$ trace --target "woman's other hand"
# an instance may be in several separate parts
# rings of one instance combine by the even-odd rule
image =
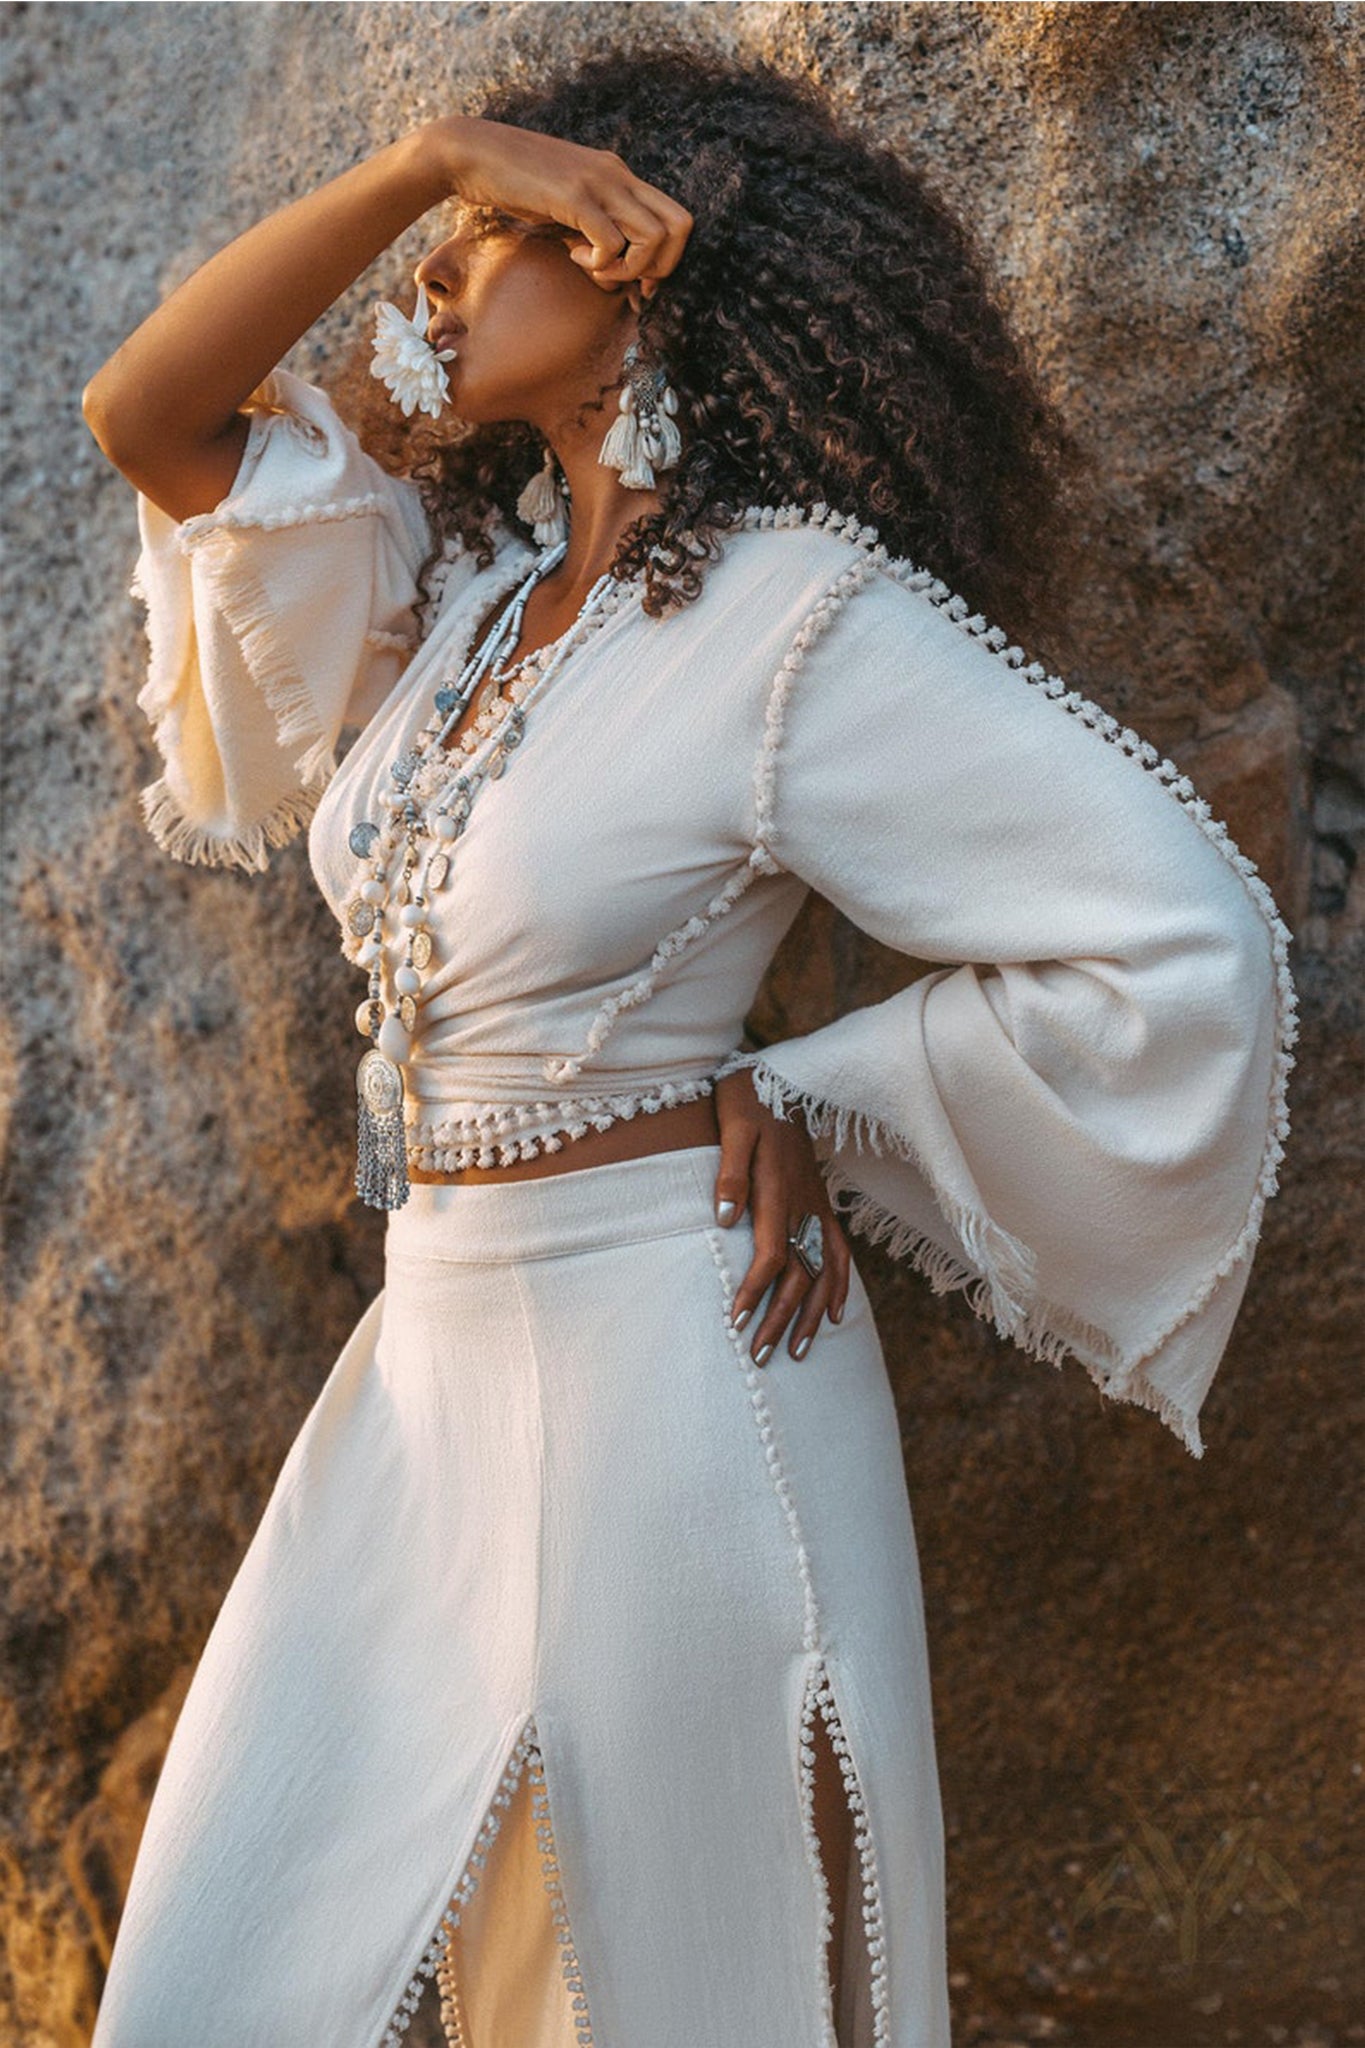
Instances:
[[[750,1207],[756,1254],[731,1306],[734,1325],[739,1329],[771,1286],[773,1296],[753,1335],[750,1350],[756,1364],[764,1363],[795,1315],[787,1347],[793,1358],[803,1354],[806,1341],[813,1339],[826,1309],[834,1323],[842,1316],[849,1286],[850,1252],[844,1232],[834,1216],[809,1134],[801,1117],[778,1119],[757,1097],[749,1070],[743,1068],[715,1084],[722,1159],[716,1187],[717,1214],[724,1224],[727,1214],[720,1204],[733,1203],[729,1227]],[[807,1212],[817,1216],[823,1228],[824,1264],[818,1279],[811,1277],[787,1241]]]
[[[658,188],[636,176],[618,155],[505,123],[455,115],[428,124],[424,134],[443,157],[452,193],[468,206],[493,208],[533,224],[555,222],[578,231],[583,240],[570,248],[570,256],[602,289],[617,290],[638,279],[647,298],[678,263],[694,222],[690,212]]]

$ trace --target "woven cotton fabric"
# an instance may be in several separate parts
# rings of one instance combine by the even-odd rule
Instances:
[[[504,1164],[703,1092],[741,1064],[775,1112],[805,1116],[848,1227],[911,1262],[1039,1359],[1079,1359],[1105,1396],[1151,1409],[1199,1456],[1199,1416],[1241,1300],[1283,1146],[1294,1012],[1285,929],[1264,885],[1175,765],[1015,646],[926,570],[889,555],[872,530],[828,507],[754,507],[727,536],[697,601],[654,621],[627,587],[527,706],[526,738],[501,780],[482,789],[432,921],[435,950],[409,1066],[410,1158],[428,1169]],[[166,767],[143,797],[151,830],[178,857],[256,867],[307,823],[314,874],[342,924],[362,871],[346,845],[351,825],[376,813],[392,760],[412,741],[490,604],[523,578],[537,551],[505,528],[489,569],[458,552],[438,567],[435,615],[422,638],[412,609],[430,534],[416,484],[382,471],[315,388],[279,370],[260,392],[237,486],[216,510],[176,526],[143,499],[137,586],[147,601],[153,660],[143,697]],[[741,1050],[742,1023],[779,941],[813,888],[883,943],[934,969],[897,995],[756,1054]]]
[[[503,2024],[469,2035],[469,2048],[834,2048],[821,1948],[826,1904],[849,1927],[840,2048],[949,2048],[942,1832],[921,1585],[894,1403],[865,1288],[855,1268],[844,1318],[799,1362],[781,1353],[758,1371],[727,1312],[755,1250],[751,1223],[719,1229],[712,1202],[720,1148],[707,1145],[507,1184],[424,1186],[389,1220],[384,1291],[362,1318],[301,1428],[215,1623],[178,1720],[137,1859],[92,2048],[377,2048],[400,2041],[441,1926],[528,1730],[541,1755],[563,1947],[532,1980],[560,2000],[498,2007]],[[829,1685],[869,1830],[843,1899],[828,1901],[812,1839],[802,1735],[816,1690]],[[478,2012],[479,1949],[468,2000]]]

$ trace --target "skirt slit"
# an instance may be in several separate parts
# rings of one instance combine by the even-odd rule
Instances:
[[[436,2013],[452,2048],[949,2048],[942,1831],[921,1586],[896,1411],[868,1299],[855,1263],[844,1317],[797,1362],[781,1346],[759,1370],[728,1308],[756,1253],[750,1216],[723,1231],[713,1217],[720,1148],[711,1144],[516,1182],[418,1185],[388,1220],[384,1290],[361,1319],[296,1436],[198,1664],[151,1804],[91,2048],[273,2048],[315,2040],[336,2048],[425,2048]],[[834,1749],[854,1836],[844,1897],[831,1900],[820,1860],[810,1738],[817,1716]],[[837,2032],[825,1942],[837,1912],[845,1933]]]
[[[501,1772],[477,1834],[430,1939],[383,2036],[383,2048],[404,2048],[423,2000],[435,1991],[441,2033],[448,2048],[482,2048],[499,2040],[533,2044],[535,2048],[594,2048],[591,2020],[559,1876],[550,1800],[534,1718],[526,1721]]]
[[[818,1867],[822,1917],[827,1936],[832,1934],[837,1915],[841,1933],[841,1967],[836,2026],[828,1970],[822,1975],[831,2048],[850,2048],[865,2042],[881,2048],[890,2040],[891,2011],[887,1983],[887,1946],[880,1873],[873,1829],[862,1782],[838,1702],[840,1686],[828,1660],[822,1657],[812,1665],[803,1701],[800,1738],[803,1810],[811,1819],[812,1856]],[[852,1841],[843,1890],[836,1896],[827,1879],[814,1829],[814,1743],[817,1727],[824,1730],[840,1780],[839,1794],[850,1816]]]

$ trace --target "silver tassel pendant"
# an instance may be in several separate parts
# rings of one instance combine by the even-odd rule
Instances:
[[[383,1210],[398,1209],[407,1201],[410,1188],[407,1170],[404,1106],[405,1094],[401,1067],[375,1047],[363,1054],[357,1070],[357,1148],[356,1193],[365,1204]]]

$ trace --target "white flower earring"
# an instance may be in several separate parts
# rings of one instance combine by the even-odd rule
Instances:
[[[680,403],[662,365],[643,366],[639,341],[632,340],[625,352],[623,366],[627,377],[620,396],[618,416],[601,445],[598,460],[604,466],[617,468],[623,485],[629,488],[653,490],[656,470],[675,467],[681,453],[681,437],[675,419]]]
[[[407,418],[417,407],[433,417],[439,416],[448,394],[448,377],[443,365],[457,355],[453,347],[436,352],[427,341],[425,331],[430,315],[425,287],[419,284],[414,311],[410,319],[389,301],[381,302],[376,309],[376,335],[370,373],[382,381]]]
[[[552,449],[546,446],[543,466],[524,486],[518,498],[516,507],[519,517],[532,526],[535,542],[543,547],[556,545],[568,536],[568,499]]]

